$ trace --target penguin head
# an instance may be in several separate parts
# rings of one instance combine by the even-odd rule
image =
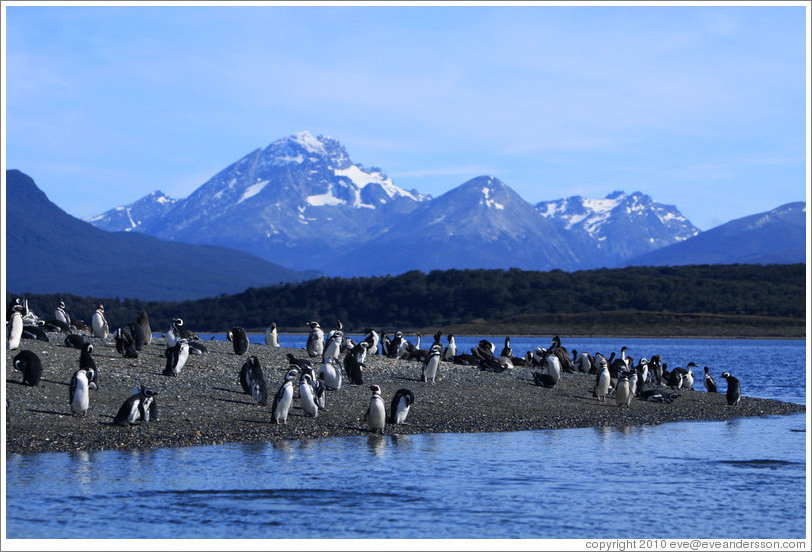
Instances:
[[[82,351],[88,353],[92,353],[93,351],[93,345],[90,343],[85,343],[82,348]]]
[[[731,375],[729,372],[723,372],[720,377],[724,379],[727,379],[732,376]]]
[[[174,318],[172,321],[173,325],[180,327],[184,325],[184,323],[182,319],[180,318]]]
[[[292,369],[287,372],[285,377],[285,381],[290,381],[296,378],[299,374],[298,370],[294,369]]]
[[[379,385],[374,384],[370,386],[370,388],[374,394],[372,395],[380,395],[381,393],[381,389]]]
[[[60,301],[59,306],[59,308],[64,309],[66,308],[64,301]]]

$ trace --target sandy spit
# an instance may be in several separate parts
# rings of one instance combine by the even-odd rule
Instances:
[[[672,404],[633,401],[630,408],[619,408],[614,398],[601,402],[591,396],[595,376],[584,374],[564,374],[556,388],[546,389],[534,385],[531,368],[515,367],[499,374],[469,366],[441,363],[440,380],[433,384],[421,382],[421,362],[368,356],[363,385],[349,385],[346,380],[340,390],[328,392],[326,409],[315,419],[304,414],[297,396],[286,425],[280,426],[271,423],[270,404],[288,369],[287,353],[306,359],[306,351],[251,344],[247,353],[239,357],[227,341],[204,341],[209,353],[191,357],[178,377],[164,376],[166,341],[159,337],[141,351],[137,359],[126,359],[116,352],[113,339],[84,338],[94,344],[94,358],[99,370],[99,390],[91,391],[89,412],[83,417],[72,416],[68,400],[69,381],[78,367],[80,351],[63,345],[64,335],[50,332],[48,342],[25,339],[18,350],[6,351],[6,453],[56,452],[82,450],[139,449],[172,446],[187,446],[234,442],[257,442],[370,434],[362,419],[369,403],[371,383],[381,386],[387,407],[396,390],[407,387],[417,397],[405,425],[387,425],[386,433],[486,432],[652,424],[688,420],[721,420],[745,416],[780,415],[805,412],[805,405],[745,397],[738,406],[728,406],[724,395],[684,389]],[[159,421],[123,428],[112,423],[116,412],[138,384],[158,392]],[[250,395],[243,394],[238,378],[239,370],[250,355],[258,356],[271,392],[267,407],[256,405]],[[14,368],[12,358],[23,349],[35,352],[43,363],[43,376],[37,387],[22,385],[22,373]]]

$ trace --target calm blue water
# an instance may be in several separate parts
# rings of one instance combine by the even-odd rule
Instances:
[[[145,450],[7,455],[7,538],[540,538],[804,538],[806,533],[806,415],[735,419],[727,422],[689,422],[637,427],[532,431],[511,433],[396,435]],[[806,343],[794,341],[564,339],[565,347],[609,353],[625,344],[634,358],[660,353],[669,365],[708,364],[715,376],[727,369],[740,377],[745,394],[805,403]],[[516,352],[549,344],[548,337],[529,340],[512,339]],[[284,341],[282,346],[303,346]]]

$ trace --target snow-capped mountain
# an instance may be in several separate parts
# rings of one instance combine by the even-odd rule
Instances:
[[[589,199],[578,196],[552,201],[539,202],[536,206],[537,212],[544,217],[558,221],[568,230],[576,234],[583,233],[585,238],[592,241],[597,250],[591,261],[582,263],[583,268],[602,266],[614,266],[631,257],[685,240],[699,234],[699,230],[672,205],[664,205],[653,201],[650,196],[637,192],[628,195],[621,191],[616,191],[601,199]]]
[[[356,271],[373,275],[396,274],[415,269],[424,270],[459,268],[518,268],[540,270],[564,267],[568,269],[576,267],[583,252],[558,224],[537,215],[534,207],[501,181],[491,176],[481,176],[473,179],[430,201],[425,202],[374,239],[374,245],[360,247],[349,253],[345,262],[339,264],[337,275],[349,275]],[[373,250],[374,254],[364,254]]]
[[[336,251],[364,240],[366,236],[390,224],[396,215],[409,212],[429,197],[397,187],[382,170],[353,163],[342,145],[332,138],[300,132],[252,152],[217,174],[186,198],[176,202],[173,208],[154,219],[142,221],[142,230],[161,238],[192,243],[224,245],[245,250],[289,267],[313,266]]]
[[[475,268],[576,269],[622,266],[629,258],[695,236],[699,231],[672,206],[660,205],[644,194],[616,192],[600,200],[573,197],[531,205],[496,177],[476,177],[435,199],[397,186],[380,168],[367,168],[352,161],[344,147],[332,138],[300,132],[255,150],[219,172],[185,199],[171,200],[156,192],[131,205],[117,208],[87,221],[109,230],[135,230],[169,240],[237,248],[292,269],[314,269],[329,275],[354,276],[401,273],[413,269]]]
[[[162,217],[173,208],[178,201],[164,194],[161,190],[157,190],[129,205],[117,207],[94,217],[84,220],[105,231],[143,231],[144,223],[148,224]]]
[[[806,202],[793,202],[768,211],[734,220],[701,233],[687,240],[632,258],[624,264],[643,266],[672,266],[694,264],[777,264],[804,263],[806,259]]]

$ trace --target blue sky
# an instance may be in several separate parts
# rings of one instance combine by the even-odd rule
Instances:
[[[807,5],[800,2],[789,6],[616,5],[428,6],[253,5],[249,6],[52,6],[4,3],[5,167],[27,172],[56,204],[80,219],[138,199],[156,189],[183,198],[219,171],[255,149],[302,130],[339,139],[355,163],[382,168],[399,186],[437,196],[478,175],[495,175],[531,203],[575,195],[601,199],[614,190],[641,191],[666,204],[675,204],[700,230],[807,197]]]

